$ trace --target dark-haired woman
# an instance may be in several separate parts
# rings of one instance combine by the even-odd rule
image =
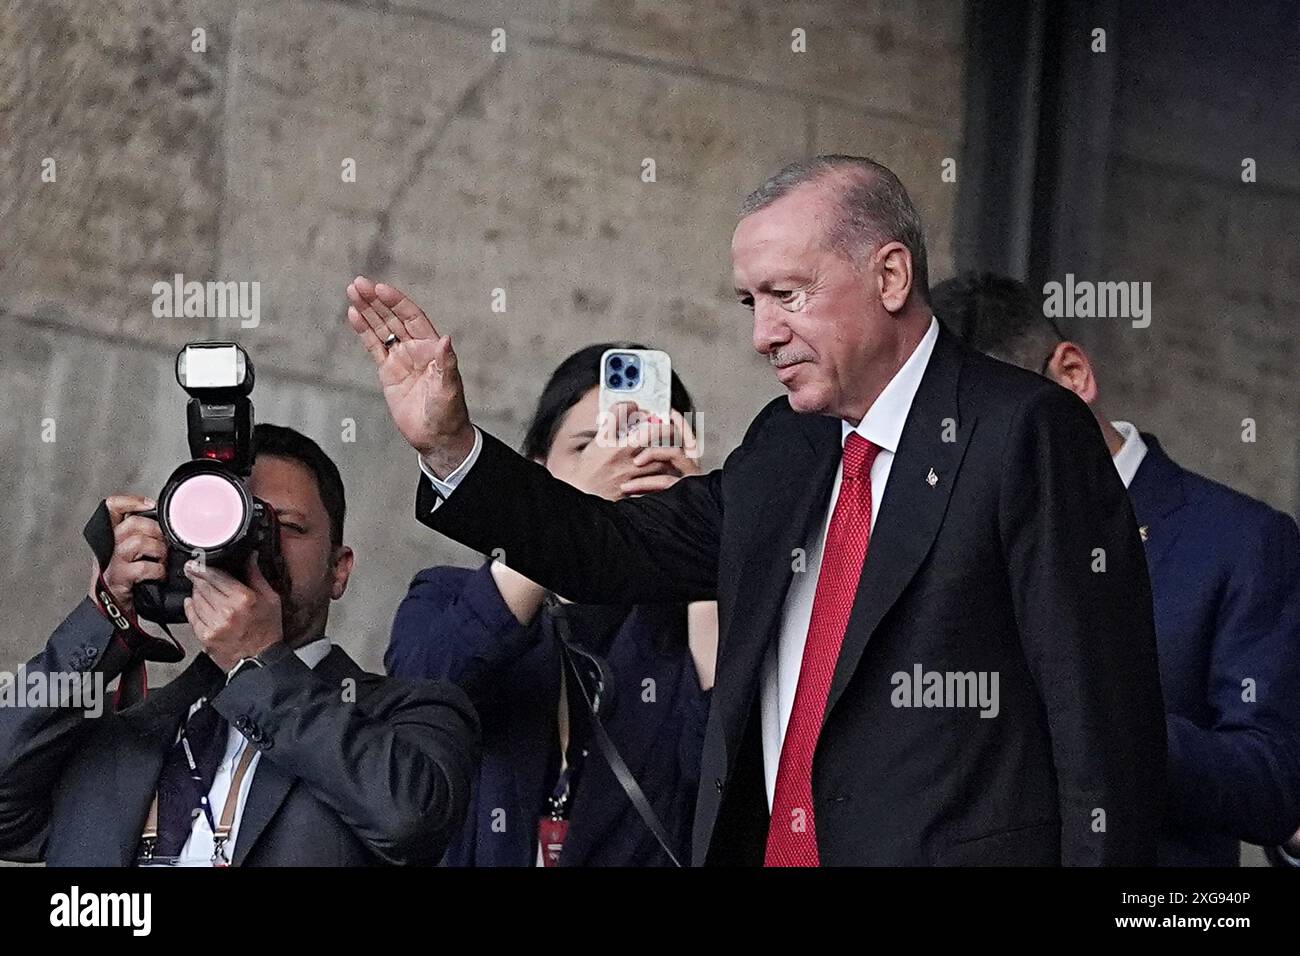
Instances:
[[[464,830],[449,849],[444,863],[459,866],[655,866],[672,862],[610,767],[595,738],[589,704],[600,672],[608,683],[597,713],[662,826],[662,837],[680,862],[689,859],[691,825],[717,640],[716,604],[617,607],[547,606],[545,590],[495,559],[474,570],[443,566],[417,573],[396,615],[385,660],[390,672],[401,677],[450,679],[472,698],[483,724],[483,757]],[[543,391],[524,442],[523,453],[575,487],[611,499],[661,490],[698,467],[680,443],[638,448],[635,443],[597,441],[599,363],[604,350],[625,344],[596,344],[580,350],[560,364]],[[688,394],[674,372],[671,393],[673,434],[690,435],[684,417],[692,411]],[[563,614],[575,652],[565,653],[556,615]]]

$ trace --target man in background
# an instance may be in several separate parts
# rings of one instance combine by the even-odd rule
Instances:
[[[1279,848],[1270,855],[1280,863],[1300,856],[1300,637],[1300,534],[1293,519],[1265,504],[1178,466],[1155,439],[1127,421],[1110,421],[1101,411],[1096,368],[1083,348],[1061,334],[1027,286],[1006,277],[967,273],[935,287],[934,308],[940,320],[967,343],[993,357],[1042,374],[1075,393],[1092,408],[1116,468],[1129,492],[1145,546],[1154,596],[1160,672],[1167,717],[1169,792],[1158,854],[1161,865],[1234,866],[1239,863],[1239,841]]]

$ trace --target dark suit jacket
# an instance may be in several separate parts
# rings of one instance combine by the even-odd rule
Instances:
[[[1239,864],[1239,840],[1264,845],[1283,843],[1300,827],[1300,618],[1300,534],[1293,519],[1255,500],[1180,467],[1166,455],[1154,436],[1143,435],[1149,449],[1129,487],[1138,523],[1146,528],[1163,694],[1168,714],[1169,786],[1166,820],[1158,850],[1162,865],[1233,866]]]
[[[483,755],[464,828],[452,842],[445,863],[455,866],[534,866],[537,852],[537,821],[559,773],[557,728],[561,659],[552,619],[545,610],[528,626],[521,625],[505,603],[486,564],[476,570],[441,566],[420,571],[397,612],[385,661],[390,673],[407,678],[438,678],[454,682],[468,694],[483,723]],[[682,605],[642,605],[612,614],[613,633],[595,640],[580,631],[584,617],[574,619],[574,639],[604,657],[614,680],[601,714],[607,730],[663,824],[677,858],[687,861],[709,694],[701,690],[687,641],[686,614]],[[570,828],[559,862],[561,866],[662,866],[670,863],[587,734],[585,702],[569,679],[570,746],[589,748],[574,795]]]
[[[975,353],[942,330],[901,435],[833,679],[813,767],[815,826],[823,864],[1148,864],[1154,861],[1165,765],[1165,732],[1146,562],[1127,495],[1086,405],[1056,384]],[[578,602],[718,600],[721,631],[717,677],[707,729],[693,842],[696,863],[761,864],[769,820],[762,769],[758,691],[764,651],[776,637],[796,549],[805,547],[823,517],[842,452],[839,420],[795,413],[782,397],[765,407],[720,471],[683,479],[666,492],[612,503],[581,493],[485,434],[480,459],[439,509],[429,481],[419,481],[417,518],[485,554],[502,546],[513,568]],[[924,670],[999,674],[1000,714],[986,720],[973,708],[893,707],[894,674],[910,675],[918,663]]]
[[[192,702],[211,693],[213,706],[261,750],[232,856],[234,866],[334,866],[435,863],[464,818],[477,744],[477,719],[462,692],[448,685],[407,683],[364,673],[337,644],[313,671],[283,644],[264,655],[267,666],[225,682],[225,674],[203,653],[182,674],[135,705],[91,719],[70,708],[0,708],[0,857],[59,866],[131,866],[161,767]],[[124,665],[110,625],[87,598],[64,620],[42,651],[26,664],[28,672],[103,672],[107,684]]]

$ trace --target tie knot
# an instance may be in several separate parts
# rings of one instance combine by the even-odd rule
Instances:
[[[843,478],[848,479],[869,479],[870,470],[875,459],[880,450],[880,446],[864,438],[856,432],[851,432],[847,437],[844,448],[843,461]]]

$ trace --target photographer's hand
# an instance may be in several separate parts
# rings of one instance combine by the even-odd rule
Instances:
[[[183,602],[186,617],[206,652],[219,667],[228,672],[242,659],[257,656],[283,639],[280,597],[262,574],[255,554],[250,557],[247,573],[249,584],[244,584],[223,571],[191,561],[185,565],[185,574],[193,584],[193,594]]]
[[[104,581],[121,611],[129,616],[133,610],[133,589],[135,585],[148,580],[163,580],[166,576],[165,564],[168,548],[158,521],[135,514],[155,508],[154,500],[134,495],[113,495],[105,499],[114,533],[114,549],[109,563],[103,572]],[[91,600],[97,602],[95,593],[98,568],[96,564],[92,569]]]
[[[448,475],[470,455],[476,441],[469,417],[456,358],[449,336],[440,336],[422,309],[399,289],[358,276],[346,289],[349,300],[348,321],[379,370],[379,379],[392,417],[400,432],[439,478]],[[383,344],[390,335],[397,337],[390,347]]]

